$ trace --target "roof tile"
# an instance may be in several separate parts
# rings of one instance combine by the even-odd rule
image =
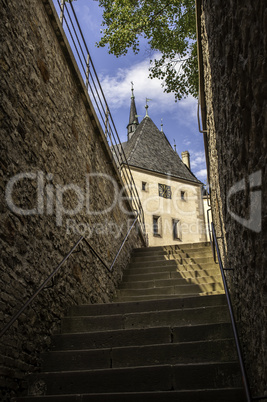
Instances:
[[[124,151],[129,165],[167,175],[197,183],[201,183],[194,175],[191,171],[182,161],[176,151],[174,151],[164,133],[158,129],[149,116],[146,116],[139,125],[129,141],[123,144]]]

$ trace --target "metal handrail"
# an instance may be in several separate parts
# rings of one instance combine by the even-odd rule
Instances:
[[[49,281],[54,277],[64,263],[70,256],[80,243],[83,239],[83,236],[81,236],[68,253],[62,260],[58,265],[56,268],[47,278],[36,291],[21,308],[11,319],[5,326],[1,332],[0,333],[0,339],[4,334],[13,324],[23,312],[32,302],[37,296],[44,288]]]
[[[90,250],[100,261],[109,272],[112,272],[113,268],[118,257],[124,245],[127,240],[132,229],[137,221],[138,217],[138,213],[139,212],[135,211],[137,214],[133,222],[125,236],[111,264],[109,268],[101,257],[93,248],[84,236],[81,236],[71,249],[58,265],[55,269],[39,287],[35,292],[21,308],[18,312],[14,314],[8,323],[3,328],[0,333],[0,339],[20,316],[24,311],[33,301],[40,293],[45,287],[49,281],[53,279],[61,267],[72,254],[79,244],[84,240],[88,246]]]
[[[214,262],[217,264],[215,249],[214,242],[212,240],[212,231],[210,223],[209,214],[212,210],[210,207],[207,211],[207,219],[208,227],[209,239],[212,250]]]
[[[222,277],[225,293],[229,310],[232,327],[236,346],[242,377],[244,388],[245,393],[247,402],[251,402],[252,400],[250,393],[247,376],[244,364],[241,348],[235,320],[232,305],[227,283],[224,271],[224,269],[216,236],[215,228],[213,222],[211,222],[212,232],[213,238],[212,240],[215,246],[217,254],[218,261]]]
[[[75,58],[83,78],[91,100],[94,106],[97,117],[102,128],[113,157],[113,160],[119,171],[122,179],[125,184],[125,189],[128,194],[128,198],[132,206],[133,210],[139,210],[138,219],[145,239],[145,230],[144,213],[137,189],[123,148],[115,125],[96,71],[86,42],[72,2],[67,2],[64,0],[56,0],[59,7],[60,22],[65,32],[69,39],[73,51],[76,56]]]
[[[259,396],[252,397],[249,386],[248,381],[246,370],[244,365],[244,361],[241,348],[236,324],[235,320],[229,291],[226,279],[224,272],[226,270],[233,270],[228,268],[224,268],[222,262],[219,248],[214,224],[211,222],[212,233],[212,237],[211,241],[216,249],[217,256],[222,278],[226,297],[229,310],[232,327],[239,361],[242,377],[244,388],[245,393],[247,402],[257,401],[262,400],[267,400],[267,395]]]
[[[104,262],[102,258],[94,249],[87,240],[85,237],[84,240],[88,246],[90,250],[100,261],[105,268],[110,272],[112,271],[116,261],[124,245],[127,240],[132,229],[135,225],[135,224],[138,219],[138,213],[139,212],[135,211],[137,214],[133,222],[123,240],[112,262],[110,266],[108,267],[106,263]]]
[[[200,100],[198,96],[198,103],[197,112],[198,128],[200,133],[207,133],[208,131],[209,130],[205,130],[203,129],[202,131],[200,124],[200,111],[199,113]]]

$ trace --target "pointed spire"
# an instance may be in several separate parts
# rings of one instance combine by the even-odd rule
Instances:
[[[176,150],[176,146],[175,139],[174,140],[174,149],[176,153],[177,151]]]
[[[149,108],[148,103],[148,101],[151,101],[151,99],[146,98],[146,106],[145,104],[146,113],[145,117],[149,117],[148,112],[148,106]]]
[[[134,85],[132,81],[131,83],[132,87],[131,88],[132,94],[131,98],[135,98],[134,95]]]
[[[134,85],[132,81],[131,84],[132,85],[131,92],[132,90],[131,101],[130,113],[129,120],[129,125],[132,124],[139,124],[137,116],[137,112],[135,102],[134,90],[133,85]]]
[[[163,132],[163,119],[161,117],[161,132]]]
[[[131,137],[135,131],[139,123],[138,118],[135,102],[134,90],[133,86],[133,82],[131,82],[132,87],[131,88],[132,93],[131,98],[131,102],[129,120],[129,124],[128,122],[127,129],[128,139],[129,141]]]

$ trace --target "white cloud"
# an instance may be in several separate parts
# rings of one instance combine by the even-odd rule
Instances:
[[[128,67],[118,69],[115,75],[102,75],[100,78],[101,84],[109,105],[113,109],[118,109],[126,103],[129,104],[131,82],[134,82],[134,91],[137,103],[142,100],[144,104],[146,96],[151,99],[150,106],[156,112],[170,112],[175,111],[177,114],[177,119],[179,119],[178,115],[182,113],[185,119],[190,119],[194,116],[196,116],[195,109],[196,100],[191,96],[176,103],[174,99],[174,93],[165,93],[164,94],[160,79],[148,79],[149,72],[150,60],[155,58],[160,55],[156,53],[154,55]]]
[[[195,174],[197,178],[201,180],[206,179],[207,175],[207,169],[202,169],[198,171],[195,173]]]
[[[191,141],[187,140],[185,140],[184,139],[183,144],[187,146],[191,145]]]
[[[195,120],[196,120],[197,116],[197,99],[190,95],[188,97],[179,101],[179,105],[181,108],[183,113],[186,113],[186,117],[187,119],[189,118]]]
[[[205,181],[207,177],[207,173],[206,164],[205,155],[204,151],[196,151],[190,150],[190,162],[191,168],[194,173],[198,179],[205,182]]]
[[[190,96],[175,103],[174,93],[164,93],[160,80],[148,78],[149,72],[150,60],[160,55],[156,53],[144,59],[137,58],[137,62],[131,58],[131,64],[115,69],[109,69],[99,74],[101,85],[112,114],[116,119],[116,125],[121,136],[125,134],[125,129],[127,122],[130,104],[131,88],[131,82],[134,82],[134,91],[138,114],[140,114],[139,122],[145,114],[144,106],[146,97],[150,99],[148,112],[156,125],[160,127],[160,118],[163,118],[163,129],[168,139],[173,144],[173,137],[176,141],[178,153],[184,151],[183,147],[190,148],[195,150],[200,139],[194,135],[198,134],[197,125],[197,100]],[[198,171],[205,166],[197,166]],[[121,116],[126,116],[123,121]],[[183,146],[183,141],[186,141]]]
[[[191,151],[190,154],[190,162],[191,166],[193,169],[197,168],[202,165],[205,164],[205,153],[201,151],[194,152],[196,151]]]

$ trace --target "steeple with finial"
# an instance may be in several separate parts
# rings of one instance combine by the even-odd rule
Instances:
[[[146,98],[146,106],[145,104],[146,113],[145,117],[149,117],[148,112],[148,106],[149,108],[148,103],[148,101],[151,101],[151,99]]]
[[[131,102],[129,120],[129,125],[128,123],[127,128],[128,142],[136,130],[136,129],[139,124],[136,107],[135,102],[134,90],[133,86],[133,82],[131,82],[132,87],[131,88],[132,93],[131,98]]]

